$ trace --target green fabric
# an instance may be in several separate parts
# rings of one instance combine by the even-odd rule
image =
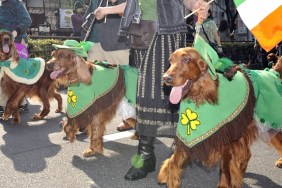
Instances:
[[[11,78],[15,81],[21,83],[28,84],[32,84],[36,82],[37,82],[44,72],[45,64],[44,60],[40,58],[30,58],[28,59],[20,58],[19,62],[14,62],[8,61],[10,60],[0,62],[1,73],[2,72],[4,72]]]
[[[117,82],[119,74],[119,69],[118,67],[114,68],[107,68],[97,65],[96,65],[94,71],[92,75],[92,84],[90,85],[86,85],[82,83],[81,83],[77,85],[73,85],[69,86],[68,90],[67,109],[67,113],[70,118],[72,118],[80,114],[86,110],[98,99],[106,94],[114,87]]]
[[[141,19],[144,20],[153,20],[151,21],[157,20],[157,0],[138,0],[140,5],[140,10],[141,8],[142,14]]]
[[[282,116],[281,112],[282,98],[282,82],[280,78],[278,73],[274,71],[260,70],[247,70],[253,83],[256,98],[257,102],[256,104],[255,111],[258,120],[266,126],[277,129],[282,128]]]
[[[213,105],[206,102],[197,107],[195,103],[187,99],[181,102],[180,107],[179,120],[176,133],[178,138],[188,147],[192,147],[198,143],[204,140],[213,134],[228,122],[232,121],[242,110],[245,106],[247,102],[249,94],[249,88],[248,83],[245,77],[242,73],[238,72],[234,77],[233,81],[229,81],[224,77],[220,74],[218,74],[219,81],[218,100],[218,105]]]
[[[217,52],[206,42],[205,41],[199,34],[196,34],[195,37],[193,47],[199,52],[201,56],[208,65],[209,67],[209,72],[213,80],[217,79],[216,78],[216,73],[214,65],[217,63],[218,63],[219,59]]]
[[[136,67],[135,69],[127,65],[119,65],[114,68],[106,68],[102,66],[96,64],[94,72],[92,75],[92,85],[87,85],[83,84],[73,85],[68,88],[67,111],[68,117],[72,118],[80,114],[86,110],[98,99],[106,94],[114,87],[117,82],[120,72],[119,67],[124,70],[124,74],[126,91],[125,96],[130,104],[135,105],[136,103],[137,76],[138,75]],[[99,62],[102,63],[108,64],[105,62]]]
[[[125,83],[126,87],[126,91],[125,96],[129,104],[134,105],[136,104],[136,98],[137,86],[137,82],[138,72],[136,68],[131,67],[128,65],[119,65],[124,71]]]

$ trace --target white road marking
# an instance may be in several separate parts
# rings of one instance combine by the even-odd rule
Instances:
[[[103,136],[103,140],[104,142],[113,141],[129,137],[133,135],[135,131],[136,130],[132,130],[128,131],[120,132],[116,133]]]

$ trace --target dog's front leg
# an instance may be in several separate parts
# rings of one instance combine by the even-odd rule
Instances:
[[[48,88],[47,84],[46,86],[42,86],[39,91],[39,97],[41,100],[43,105],[43,109],[42,110],[39,114],[35,114],[32,116],[32,120],[37,121],[35,120],[40,120],[44,119],[45,116],[49,114],[50,110],[50,105],[48,97],[48,93],[45,91],[48,91],[47,86]]]
[[[176,150],[172,156],[164,161],[159,172],[157,180],[158,180],[159,184],[167,184],[167,187],[170,188],[176,188],[180,187],[181,181],[181,177],[183,169],[185,163],[188,162],[188,157],[184,151]]]
[[[8,120],[11,115],[13,116],[13,120],[12,124],[19,124],[20,122],[20,120],[19,107],[23,100],[25,96],[27,91],[29,88],[30,87],[22,84],[20,84],[20,85],[17,89],[11,96],[7,102],[3,116],[3,120]]]
[[[282,133],[281,131],[277,133],[274,134],[276,135],[272,137],[270,141],[270,145],[271,145],[276,149],[280,156],[280,159],[277,160],[275,164],[277,167],[282,168]]]
[[[90,144],[89,148],[84,151],[83,154],[84,157],[90,157],[90,156],[95,154],[96,153],[103,153],[103,136],[105,129],[105,124],[104,122],[99,115],[95,116],[94,116],[92,121],[90,124],[90,128],[89,132],[90,136]]]
[[[63,101],[61,95],[55,91],[54,93],[54,97],[57,101],[58,103],[58,107],[55,112],[57,113],[61,113],[63,110]]]

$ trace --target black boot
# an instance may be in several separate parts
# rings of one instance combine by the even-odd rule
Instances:
[[[154,145],[153,147],[155,137],[140,136],[139,140],[138,151],[138,156],[134,159],[136,159],[133,164],[133,165],[130,169],[125,176],[126,181],[127,180],[131,180],[132,181],[144,178],[148,175],[149,172],[151,172],[155,171],[156,165],[156,157],[154,153]]]

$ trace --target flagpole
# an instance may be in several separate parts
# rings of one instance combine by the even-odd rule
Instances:
[[[192,12],[183,18],[185,18],[186,19],[194,14],[200,10],[201,9],[198,9]],[[209,4],[213,2],[215,0],[211,0],[206,4]]]

